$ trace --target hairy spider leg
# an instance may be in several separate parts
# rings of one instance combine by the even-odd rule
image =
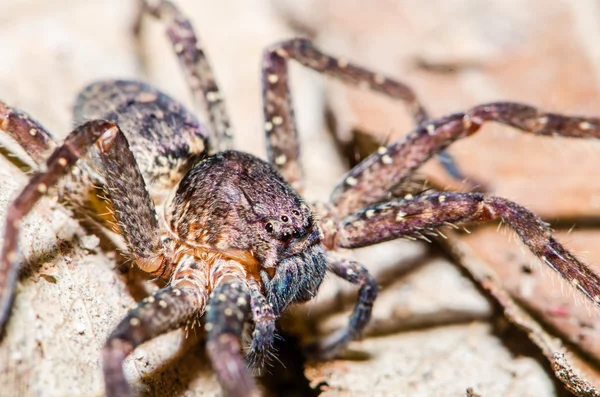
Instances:
[[[250,294],[250,303],[255,326],[252,335],[252,341],[247,355],[247,359],[251,367],[260,371],[268,361],[273,350],[273,346],[276,333],[276,321],[277,317],[274,312],[273,308],[262,293],[260,285],[255,280],[251,279],[248,283]]]
[[[336,208],[337,216],[341,218],[369,205],[387,200],[389,192],[397,185],[409,178],[419,166],[455,141],[473,134],[486,122],[492,121],[514,127],[522,131],[539,135],[547,135],[580,138],[600,138],[600,118],[566,116],[544,112],[531,106],[508,102],[499,102],[477,106],[463,113],[457,113],[446,117],[430,120],[406,136],[375,152],[343,176],[341,183],[333,191],[330,199]]]
[[[122,366],[124,359],[139,345],[164,333],[184,325],[191,326],[204,313],[208,299],[209,273],[209,264],[186,254],[180,261],[172,277],[170,285],[156,292],[139,303],[136,308],[132,309],[111,334],[106,343],[103,350],[103,364],[106,393],[108,397],[128,397],[132,395],[131,389],[125,377]]]
[[[109,196],[120,233],[126,242],[129,253],[141,270],[153,276],[166,278],[170,276],[172,269],[169,265],[170,257],[162,243],[157,215],[147,187],[125,135],[116,127],[112,133],[106,133],[98,142],[100,154],[104,167],[103,172]]]
[[[327,259],[328,270],[343,279],[359,287],[358,297],[347,327],[339,331],[309,347],[309,352],[317,358],[324,360],[332,359],[342,351],[350,341],[357,339],[371,319],[372,310],[374,302],[378,294],[378,286],[375,279],[364,266],[355,261],[328,254]]]
[[[144,11],[161,21],[165,26],[167,35],[184,72],[189,87],[192,93],[197,111],[207,112],[211,128],[210,134],[214,152],[224,151],[233,148],[234,134],[229,115],[226,108],[224,98],[218,86],[212,69],[205,53],[203,47],[196,34],[189,19],[170,1],[159,1],[155,4],[148,1],[142,0],[135,31],[139,32]]]
[[[124,375],[122,365],[126,357],[139,345],[164,333],[177,328],[189,322],[199,312],[203,311],[205,304],[201,290],[194,287],[182,287],[174,285],[162,289],[142,300],[119,324],[109,337],[102,351],[105,388],[107,397],[129,397],[133,395],[132,391]]]
[[[264,118],[265,122],[264,127],[267,139],[267,155],[269,160],[291,185],[301,193],[303,186],[302,168],[299,162],[300,152],[289,84],[287,60],[292,59],[306,67],[350,85],[364,87],[405,103],[417,126],[428,120],[429,116],[411,88],[400,82],[349,62],[343,58],[336,58],[322,52],[306,39],[297,38],[273,44],[265,50],[262,68],[262,89]],[[459,180],[465,179],[450,155],[446,153],[439,153],[441,163],[450,175]]]
[[[58,144],[48,131],[39,123],[24,112],[11,107],[0,101],[0,129],[9,134],[26,152],[38,166],[43,165],[52,152],[55,150]]]
[[[367,207],[346,217],[339,223],[333,245],[342,248],[355,248],[367,246],[402,237],[421,238],[448,224],[456,225],[486,222],[496,219],[500,219],[509,225],[518,235],[531,252],[596,304],[600,304],[600,276],[580,261],[553,238],[550,226],[537,216],[520,205],[502,198],[490,196],[479,193],[463,193],[444,192],[432,194],[426,194],[409,198],[403,198]]]
[[[232,278],[225,281],[214,289],[210,299],[206,317],[205,327],[208,333],[207,344],[207,350],[217,377],[229,397],[245,397],[253,395],[256,390],[253,378],[247,370],[245,362],[241,355],[241,341],[244,325],[250,313],[250,292],[245,280]]]
[[[60,145],[46,161],[46,170],[34,175],[26,186],[8,208],[5,228],[4,239],[0,261],[0,332],[4,331],[11,310],[19,267],[18,254],[18,237],[22,220],[45,193],[57,183],[90,148],[99,139],[106,138],[110,139],[119,133],[119,129],[115,124],[100,120],[96,120],[84,124],[78,127],[69,134],[61,146]]]

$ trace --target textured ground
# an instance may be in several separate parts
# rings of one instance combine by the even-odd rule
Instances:
[[[262,47],[300,32],[313,38],[323,49],[367,65],[411,84],[434,115],[441,115],[487,101],[505,99],[528,102],[553,111],[599,114],[600,38],[600,11],[594,1],[509,0],[482,5],[477,0],[404,2],[380,1],[367,8],[362,1],[233,1],[178,0],[202,37],[231,110],[239,148],[264,156],[259,70]],[[348,254],[368,265],[383,287],[365,340],[353,343],[343,359],[306,367],[306,375],[313,385],[322,384],[326,396],[464,396],[469,386],[480,396],[549,396],[566,394],[535,347],[494,313],[489,299],[449,261],[423,244],[396,242]],[[111,329],[139,297],[139,290],[127,285],[117,272],[110,251],[81,228],[62,207],[47,199],[36,208],[22,234],[26,271],[20,283],[13,317],[0,351],[0,396],[98,396],[103,390],[98,351]],[[189,103],[181,75],[158,25],[146,29],[141,63],[130,35],[135,1],[102,2],[17,0],[0,2],[0,99],[26,110],[60,138],[71,128],[70,112],[76,92],[93,79],[121,77],[142,78]],[[551,221],[562,217],[560,237],[586,261],[600,263],[600,250],[595,247],[598,234],[592,227],[566,234],[572,224],[600,216],[600,189],[593,176],[600,165],[600,144],[528,137],[506,128],[492,126],[450,150],[467,174],[485,182],[492,192],[518,201]],[[294,67],[294,94],[303,142],[310,197],[324,199],[346,166],[326,129],[326,109],[333,118],[338,141],[357,151],[366,150],[372,143],[404,134],[412,127],[401,105],[358,90],[350,90]],[[576,301],[569,288],[536,264],[531,275],[522,268],[535,262],[494,226],[480,230],[464,239],[506,283],[506,287],[538,317],[553,323],[553,331],[579,346],[590,357],[599,357],[596,327],[600,326],[597,312]],[[127,373],[141,395],[221,395],[197,339],[175,331],[137,349],[126,363]],[[327,333],[343,325],[354,298],[354,289],[331,277],[314,304],[299,309],[287,323],[289,333],[301,322],[301,332]],[[0,208],[4,209],[27,178],[12,163],[0,158]],[[434,160],[423,172],[448,187],[461,188],[460,184],[448,179]]]

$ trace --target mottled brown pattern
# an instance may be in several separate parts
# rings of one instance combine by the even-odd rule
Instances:
[[[194,164],[207,155],[209,143],[207,131],[199,122],[196,117],[175,100],[144,83],[122,80],[113,80],[94,83],[89,85],[78,95],[74,110],[76,123],[101,118],[117,123],[127,138],[128,143],[155,203],[160,204],[165,200],[168,192]],[[100,165],[98,154],[94,153],[86,166],[88,173],[93,173]],[[99,183],[104,183],[98,174]]]

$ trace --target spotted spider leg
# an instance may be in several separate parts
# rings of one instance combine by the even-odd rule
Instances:
[[[233,278],[225,281],[213,289],[207,310],[205,328],[208,333],[207,344],[207,350],[215,372],[220,383],[229,397],[243,397],[250,396],[256,390],[253,379],[246,369],[246,365],[241,355],[241,339],[245,323],[250,313],[250,292],[244,280]]]
[[[105,134],[103,138],[99,140],[100,156],[104,166],[105,177],[110,199],[121,234],[125,240],[129,253],[141,270],[155,277],[169,277],[171,271],[167,263],[170,259],[169,255],[161,240],[157,214],[143,178],[140,172],[135,158],[124,134],[117,128],[112,135]]]
[[[107,397],[129,397],[133,395],[130,387],[124,375],[122,367],[123,361],[137,346],[166,332],[177,328],[185,324],[204,308],[204,301],[200,290],[196,288],[184,287],[173,285],[160,290],[141,301],[119,324],[109,337],[102,351],[104,376]]]
[[[251,367],[261,370],[269,360],[273,347],[274,341],[276,334],[276,321],[277,317],[272,307],[267,301],[265,297],[262,293],[260,285],[252,279],[248,281],[248,285],[250,293],[250,303],[255,327],[252,333],[251,344],[247,357],[249,363]]]
[[[181,260],[173,274],[170,285],[156,292],[143,300],[132,310],[127,315],[110,335],[103,349],[103,364],[106,393],[108,397],[128,397],[133,394],[124,374],[122,367],[123,361],[137,346],[166,332],[180,327],[186,324],[190,325],[195,318],[199,318],[204,312],[208,298],[209,267],[206,262],[200,261],[186,254]]]
[[[549,225],[520,205],[502,198],[475,193],[452,193],[448,192],[417,196],[409,199],[404,198],[371,206],[345,217],[337,228],[334,245],[343,248],[357,248],[403,237],[419,237],[438,228],[451,224],[456,225],[486,222],[499,218],[510,226],[519,236],[525,245],[539,258],[595,303],[600,305],[600,276],[580,261],[553,238]]]
[[[403,139],[381,149],[346,174],[342,183],[332,193],[333,207],[323,221],[324,240],[330,249],[362,247],[402,237],[427,239],[424,235],[446,225],[463,224],[469,222],[485,222],[500,218],[513,228],[532,252],[596,303],[600,303],[600,277],[592,270],[579,261],[552,237],[550,227],[538,217],[521,206],[504,199],[480,194],[448,193],[425,194],[415,197],[408,195],[401,199],[385,202],[386,190],[407,176],[422,163],[457,139],[473,134],[486,122],[493,121],[512,126],[521,130],[539,135],[556,135],[579,138],[600,138],[600,120],[595,118],[574,117],[542,112],[530,106],[513,103],[494,103],[475,107],[467,112],[457,114],[431,121],[429,125],[423,125]]]
[[[26,113],[11,107],[0,101],[0,130],[8,133],[28,154],[38,166],[43,165],[48,157],[57,148],[57,143],[51,135],[43,126],[33,119]]]
[[[429,119],[428,113],[419,101],[411,88],[400,82],[349,62],[343,58],[336,58],[321,52],[309,40],[297,38],[274,44],[265,51],[262,69],[263,106],[265,123],[264,127],[267,137],[267,154],[269,160],[291,185],[302,192],[302,170],[299,161],[299,145],[292,104],[292,98],[289,86],[287,60],[292,59],[304,66],[326,75],[340,80],[347,84],[367,88],[405,103],[416,125],[420,125]],[[480,188],[481,184],[465,176],[449,153],[440,150],[437,156],[443,167],[450,176],[474,188]]]
[[[144,11],[148,13],[159,20],[165,25],[167,35],[180,62],[198,110],[208,113],[211,129],[211,140],[214,146],[214,151],[223,151],[233,148],[233,130],[223,97],[215,79],[212,69],[202,46],[195,32],[189,19],[171,2],[162,0],[155,2],[141,0],[141,8],[138,18],[142,18]],[[135,25],[140,26],[140,20]]]
[[[273,45],[266,49],[264,56],[262,70],[263,104],[265,124],[264,128],[266,132],[268,146],[267,155],[269,160],[291,185],[299,191],[302,191],[302,172],[299,160],[299,150],[298,139],[289,85],[287,60],[292,59],[304,66],[352,85],[363,86],[392,98],[405,102],[417,125],[427,120],[428,116],[424,108],[418,101],[413,91],[407,86],[399,82],[355,65],[342,58],[334,58],[321,52],[305,39],[290,39]]]
[[[18,236],[22,220],[31,210],[35,204],[50,188],[54,186],[63,175],[68,172],[78,159],[85,154],[92,144],[100,138],[106,138],[114,136],[118,129],[114,124],[103,121],[91,121],[80,126],[70,133],[63,143],[46,161],[46,171],[34,175],[26,186],[8,208],[4,236],[4,240],[0,262],[0,331],[3,332],[10,314],[18,272]]]
[[[377,282],[364,266],[357,262],[336,256],[331,253],[327,255],[327,262],[328,270],[332,272],[339,277],[359,286],[358,298],[354,309],[347,327],[309,347],[308,351],[317,358],[325,360],[333,358],[352,340],[358,338],[370,320],[372,311],[373,304],[378,294],[378,287]]]
[[[588,117],[576,117],[544,112],[531,106],[508,102],[499,102],[477,106],[467,111],[436,119],[422,125],[405,137],[392,143],[386,147],[382,147],[351,170],[342,178],[342,182],[332,191],[331,199],[338,217],[343,217],[369,205],[387,200],[389,192],[397,185],[411,176],[419,166],[455,141],[476,133],[485,122],[495,122],[513,127],[525,132],[533,134],[579,138],[600,138],[600,119]]]
[[[18,270],[17,253],[19,228],[23,217],[27,215],[35,203],[67,173],[80,158],[84,156],[94,144],[99,148],[100,156],[106,169],[105,178],[118,226],[133,257],[139,268],[150,275],[166,277],[170,276],[165,249],[160,238],[157,217],[143,178],[124,135],[116,124],[98,120],[85,123],[71,132],[64,142],[46,161],[46,171],[36,174],[11,205],[7,213],[4,243],[0,265],[0,325],[3,330],[9,316]]]

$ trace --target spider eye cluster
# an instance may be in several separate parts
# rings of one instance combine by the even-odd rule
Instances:
[[[297,210],[292,210],[291,212],[292,216],[284,214],[264,224],[266,232],[273,235],[273,237],[282,242],[287,243],[293,240],[292,239],[300,237],[305,234],[306,230],[301,212]]]

